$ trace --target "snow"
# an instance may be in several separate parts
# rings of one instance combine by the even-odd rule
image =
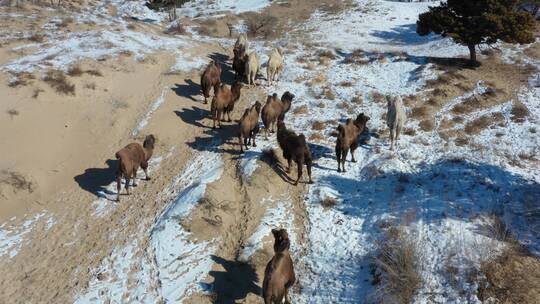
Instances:
[[[132,136],[136,136],[137,135],[145,128],[149,121],[152,115],[161,105],[165,100],[165,96],[168,91],[168,87],[165,87],[162,92],[160,96],[154,101],[148,110],[145,115],[140,121],[137,126],[132,132]]]
[[[190,232],[185,230],[180,223],[182,219],[188,217],[191,211],[204,196],[207,185],[219,179],[223,172],[224,164],[219,153],[207,151],[199,153],[187,162],[187,166],[161,193],[162,197],[167,197],[174,192],[174,196],[157,218],[150,229],[140,229],[142,235],[129,242],[126,246],[119,247],[114,250],[110,257],[106,259],[98,269],[92,270],[94,276],[87,289],[79,291],[75,303],[101,303],[108,300],[114,303],[128,301],[148,303],[165,302],[172,303],[180,302],[191,293],[202,290],[199,284],[207,275],[212,266],[211,254],[215,250],[213,246],[214,241],[194,240]],[[140,238],[149,240],[140,244]],[[131,285],[134,281],[138,282],[136,286]],[[105,274],[103,279],[97,274]]]
[[[284,199],[273,199],[270,197],[262,200],[261,207],[271,205],[276,205],[267,209],[261,221],[261,223],[256,229],[254,233],[243,243],[243,247],[237,259],[242,262],[248,262],[250,259],[257,251],[262,250],[264,243],[263,238],[271,236],[271,230],[277,228],[283,228],[287,230],[291,244],[291,250],[293,251],[298,247],[296,230],[294,227],[294,217],[288,216],[292,207],[289,196]],[[267,240],[273,245],[273,237]]]
[[[95,209],[93,216],[100,217],[104,217],[115,208],[118,206],[116,201],[117,197],[117,185],[115,180],[106,186],[104,190],[101,190],[97,193],[98,199],[93,202]],[[158,155],[154,155],[149,161],[148,173],[150,174],[159,167],[160,164],[164,157]],[[137,175],[139,179],[144,178],[144,173],[140,167]],[[125,180],[126,179],[122,178],[121,183],[122,187],[121,191],[125,191],[124,187],[125,185]],[[137,191],[135,187],[130,187],[131,191]],[[140,184],[141,180],[137,182]],[[130,198],[124,198],[125,200]]]
[[[36,222],[37,222],[45,216],[45,213],[39,213],[29,218],[23,222],[19,225],[10,224],[8,228],[8,222],[3,223],[0,227],[0,257],[9,256],[7,257],[11,258],[15,257],[19,252],[23,245],[25,235],[32,231]],[[50,217],[47,220],[47,230],[51,227],[54,222],[54,218]],[[15,221],[16,217],[9,220],[11,222]]]
[[[227,12],[238,14],[251,11],[259,11],[271,4],[271,0],[194,0],[186,3],[181,8],[177,9],[177,15],[180,16],[191,17],[210,16],[215,15],[219,16],[220,13]]]

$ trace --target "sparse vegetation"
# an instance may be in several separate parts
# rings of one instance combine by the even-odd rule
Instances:
[[[307,105],[303,105],[299,107],[296,107],[293,111],[293,112],[295,115],[302,114],[306,114],[308,113],[308,109]]]
[[[14,109],[11,109],[7,111],[7,113],[10,117],[12,120],[14,116],[18,116],[19,115],[19,111]]]
[[[59,93],[67,95],[75,95],[75,85],[69,82],[66,77],[64,72],[60,70],[48,70],[43,78],[43,80],[47,83]]]
[[[18,172],[7,170],[0,170],[0,186],[7,186],[11,188],[13,192],[25,191],[29,193],[33,192],[35,188],[34,184],[30,181],[24,176]],[[2,190],[0,187],[0,195],[3,195]]]
[[[37,43],[43,43],[45,41],[46,37],[45,35],[38,33],[34,33],[27,39],[30,41]]]
[[[82,69],[81,69],[79,65],[75,65],[68,68],[67,75],[71,76],[72,77],[76,77],[80,76],[84,73]]]
[[[512,121],[517,122],[522,122],[529,116],[530,112],[526,106],[522,103],[520,102],[514,102],[512,106],[511,114],[512,116],[511,117]]]
[[[278,22],[278,17],[268,14],[261,15],[254,13],[248,15],[248,16],[245,20],[247,28],[247,32],[248,36],[253,37],[257,37],[261,36],[266,39],[274,38],[280,35],[282,30],[282,26]]]
[[[324,130],[325,128],[325,122],[319,121],[313,121],[312,124],[312,129],[314,130],[321,131],[319,130]]]
[[[374,262],[375,272],[374,277],[374,281],[378,286],[378,294],[381,300],[385,303],[395,303],[406,304],[411,303],[416,293],[423,283],[422,278],[419,271],[422,258],[420,255],[418,241],[408,234],[403,227],[389,227],[378,249],[378,254]]]
[[[35,88],[33,91],[32,98],[37,98],[41,92],[44,92],[44,90],[40,88]]]
[[[328,196],[326,197],[320,201],[321,206],[325,209],[329,209],[332,208],[337,205],[338,201],[334,198],[332,197],[328,197]]]
[[[475,119],[472,121],[466,124],[464,130],[467,134],[472,135],[480,133],[483,130],[497,122],[498,122],[504,119],[503,115],[500,113],[494,113],[492,114],[487,114]]]

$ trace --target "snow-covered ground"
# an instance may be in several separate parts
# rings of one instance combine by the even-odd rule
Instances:
[[[538,211],[540,174],[538,166],[518,166],[508,159],[522,155],[539,155],[540,139],[536,130],[540,124],[540,88],[534,85],[534,79],[525,84],[516,98],[530,109],[530,116],[521,123],[511,120],[512,100],[497,106],[470,113],[463,117],[466,122],[495,111],[503,114],[503,124],[483,130],[465,146],[458,146],[441,138],[437,130],[443,118],[452,118],[451,108],[473,94],[481,94],[486,88],[483,82],[477,83],[471,91],[450,101],[435,114],[437,127],[431,132],[420,131],[417,122],[409,120],[406,126],[416,130],[416,136],[403,135],[396,151],[389,151],[389,140],[369,132],[367,142],[356,150],[357,163],[346,162],[347,173],[338,173],[331,133],[339,122],[362,112],[371,117],[368,126],[371,131],[385,129],[385,103],[374,99],[374,93],[401,95],[419,94],[425,89],[426,81],[438,76],[433,66],[425,61],[426,56],[452,57],[467,54],[466,48],[435,36],[419,37],[415,32],[416,17],[434,3],[408,3],[372,0],[357,0],[357,9],[335,16],[315,13],[304,28],[323,50],[332,50],[336,56],[325,64],[302,63],[300,59],[318,58],[317,51],[300,45],[286,53],[285,69],[279,82],[268,88],[268,93],[290,91],[296,95],[286,123],[291,128],[309,137],[319,132],[323,139],[310,145],[315,161],[313,172],[315,184],[309,186],[305,198],[307,233],[307,243],[297,245],[295,232],[291,234],[293,258],[304,271],[298,274],[301,291],[293,295],[296,303],[357,303],[362,300],[375,301],[370,268],[386,226],[403,224],[408,233],[415,237],[422,257],[421,270],[423,284],[414,303],[479,303],[475,285],[464,280],[453,283],[447,272],[448,267],[456,267],[461,274],[499,253],[503,245],[486,233],[486,218],[494,214],[502,218],[510,228],[513,235],[536,255],[540,254]],[[131,301],[148,303],[160,300],[175,302],[200,289],[199,282],[203,281],[211,267],[212,242],[194,242],[179,223],[203,196],[207,184],[218,179],[223,171],[223,163],[219,154],[205,151],[194,158],[163,193],[175,193],[168,206],[156,220],[145,244],[134,242],[117,249],[96,273],[96,279],[78,296],[77,303],[114,302]],[[122,32],[104,31],[84,35],[72,34],[34,46],[37,51],[1,66],[4,71],[29,71],[50,66],[65,68],[80,58],[94,59],[128,50],[140,56],[162,49],[175,50],[178,60],[173,70],[203,67],[205,60],[189,54],[190,40],[143,34],[125,28]],[[261,204],[273,204],[252,236],[246,240],[239,259],[246,262],[261,246],[261,242],[274,226],[281,226],[293,230],[293,220],[286,211],[291,202],[270,197]],[[198,16],[202,12],[213,15],[225,10],[239,12],[263,9],[270,1],[196,1],[179,11],[181,16]],[[263,150],[274,145],[276,141],[260,139],[257,148],[245,153],[239,163],[244,178],[253,175]],[[113,1],[119,7],[119,16],[129,16],[163,22],[163,15],[149,11],[137,2]],[[12,254],[20,237],[0,231],[0,255]],[[367,64],[354,65],[344,62],[355,49],[363,49]],[[250,42],[265,63],[271,47],[260,42]],[[141,122],[140,129],[162,102],[158,98]],[[336,206],[326,209],[320,203],[326,198],[336,199]],[[311,124],[315,121],[327,122],[324,130],[314,131]],[[335,99],[320,94],[328,87],[335,92]],[[360,97],[362,102],[344,107],[355,97]],[[301,106],[307,107],[308,113],[293,114]],[[215,40],[229,47],[233,40]],[[98,273],[116,274],[98,280]],[[512,53],[503,50],[504,56],[511,60]],[[112,47],[103,47],[105,41],[112,43]]]

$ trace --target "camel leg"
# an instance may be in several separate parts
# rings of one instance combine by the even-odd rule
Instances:
[[[141,167],[143,170],[145,174],[145,178],[147,181],[151,179],[151,178],[148,173],[148,162],[144,161],[141,165]]]
[[[119,203],[120,199],[121,183],[121,173],[119,173],[121,172],[117,173],[116,179],[117,185],[117,200]]]
[[[348,149],[343,149],[342,152],[342,160],[341,158],[342,164],[342,171],[345,172],[346,172],[345,165],[345,161],[347,157],[348,153]]]
[[[288,291],[289,292],[288,288],[286,288],[285,291],[285,297],[284,295],[285,304],[291,304],[291,303],[289,295]]]
[[[137,180],[136,182],[137,176],[137,174],[138,168],[135,168],[133,174],[133,187],[136,187],[137,185]]]
[[[297,185],[300,180],[301,180],[303,172],[303,164],[302,160],[298,160],[296,161],[297,167],[297,179],[294,185]]]
[[[337,172],[341,172],[341,153],[340,149],[336,147],[335,152],[336,150],[336,155],[338,166]]]
[[[256,147],[256,143],[255,140],[256,136],[257,135],[253,134],[250,136],[250,140],[252,138],[253,141],[252,146],[255,147]]]
[[[232,111],[228,111],[227,113],[228,117],[228,122],[231,122],[232,121],[230,116],[230,112]]]
[[[401,128],[397,127],[399,128],[396,128],[396,136],[395,138],[396,144],[397,147],[399,143],[399,139]]]
[[[125,176],[126,180],[125,185],[126,193],[127,195],[131,194],[129,192],[130,182],[130,178],[129,176]]]
[[[390,129],[390,133],[391,147],[390,149],[393,150],[394,144],[394,130],[392,129]]]
[[[287,171],[285,172],[290,173],[290,171],[292,159],[288,159],[288,164]]]

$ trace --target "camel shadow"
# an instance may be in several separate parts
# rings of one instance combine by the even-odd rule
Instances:
[[[74,179],[78,184],[81,188],[99,197],[99,193],[107,193],[111,192],[106,187],[116,180],[116,173],[118,166],[118,160],[109,159],[104,163],[108,166],[105,168],[89,168],[83,173],[74,177]]]
[[[258,296],[263,292],[257,284],[258,280],[258,276],[255,269],[251,265],[236,261],[231,261],[215,255],[211,255],[212,260],[223,267],[225,271],[212,271],[209,273],[214,279],[212,286],[212,290],[215,296],[213,303],[233,304],[240,300],[244,299],[251,293]]]
[[[184,108],[180,111],[176,110],[174,112],[180,119],[186,123],[193,125],[197,127],[204,128],[206,129],[211,127],[205,125],[200,122],[206,119],[209,119],[211,111],[193,106],[190,108]]]
[[[194,101],[201,101],[196,99],[194,96],[198,96],[201,95],[201,90],[200,85],[194,82],[194,81],[190,79],[186,79],[184,80],[186,84],[181,84],[175,83],[175,87],[171,88],[172,92],[173,90],[177,96],[184,97],[188,98]]]

